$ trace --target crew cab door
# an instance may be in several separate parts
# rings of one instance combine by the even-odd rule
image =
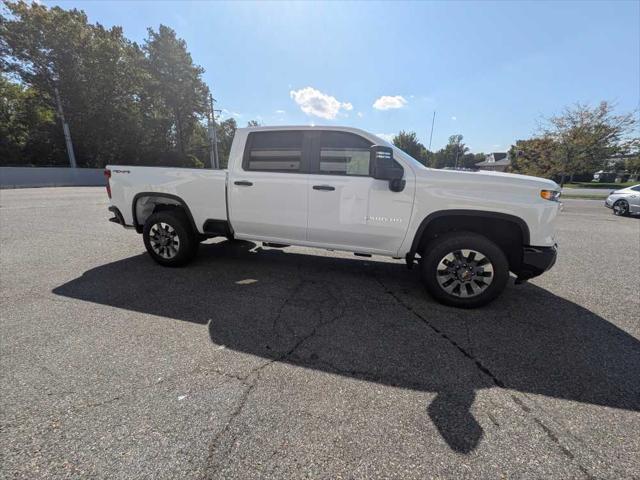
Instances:
[[[307,157],[308,145],[303,131],[289,130],[249,132],[241,164],[237,165],[230,171],[228,187],[229,214],[236,238],[268,240],[280,242],[293,242],[306,240],[308,202],[307,201],[308,174],[305,165]]]
[[[402,191],[394,192],[389,189],[389,181],[372,179],[370,161],[370,148],[372,144],[369,140],[353,133],[326,130],[313,132],[309,181],[309,200],[308,241],[323,246],[365,253],[377,253],[395,255],[399,249],[407,230],[412,210],[415,186],[414,174],[408,167],[404,166],[406,185]]]

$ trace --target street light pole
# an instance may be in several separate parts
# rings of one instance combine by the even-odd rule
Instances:
[[[214,99],[211,92],[209,96],[210,108],[209,135],[210,143],[210,164],[212,169],[220,169],[219,161],[217,145],[216,126],[215,119]]]
[[[58,88],[54,84],[54,92],[56,100],[58,110],[58,114],[61,120],[69,161],[71,168],[77,168],[77,166],[74,151],[69,127],[67,123],[65,118],[62,104],[61,99]]]
[[[434,110],[433,114],[431,130],[429,144],[428,150],[431,151],[432,138],[433,134],[434,126],[436,111]]]

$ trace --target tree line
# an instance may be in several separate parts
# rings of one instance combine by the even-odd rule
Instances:
[[[147,37],[141,45],[126,38],[121,27],[107,28],[99,24],[90,24],[85,13],[77,9],[48,8],[37,3],[4,1],[0,17],[0,160],[3,165],[69,165],[61,123],[60,106],[68,124],[78,167],[102,167],[109,163],[202,167],[209,163],[210,147],[206,123],[209,113],[209,89],[202,79],[203,68],[194,64],[185,42],[169,27],[162,25],[156,30],[149,27]],[[221,164],[225,164],[233,135],[237,126],[232,118],[217,126]]]
[[[637,175],[640,171],[640,140],[637,129],[638,123],[637,112],[616,114],[614,104],[604,101],[596,106],[578,104],[565,108],[561,114],[543,119],[536,134],[531,139],[517,140],[509,149],[510,166],[507,171],[560,180],[591,179],[594,172],[600,170],[625,171]],[[472,168],[487,157],[483,153],[472,154],[463,142],[463,135],[452,135],[444,148],[432,153],[419,141],[415,132],[400,131],[392,140],[394,145],[406,152],[425,165],[434,168]]]
[[[434,152],[428,150],[419,140],[415,132],[401,131],[391,139],[393,144],[426,166],[433,168],[446,168],[469,169],[474,168],[476,163],[483,161],[486,157],[484,153],[471,153],[463,141],[463,135],[458,134],[450,136],[448,143],[444,148]]]
[[[638,124],[637,112],[617,114],[613,104],[603,100],[596,106],[577,104],[565,108],[560,114],[544,119],[539,128],[539,132],[533,138],[516,141],[509,151],[512,160],[511,171],[549,178],[559,179],[562,183],[566,180],[590,180],[594,172],[599,170],[610,171],[618,171],[625,170],[632,174],[640,174],[640,139],[637,128]]]
[[[169,27],[162,25],[156,30],[149,28],[146,39],[140,44],[125,38],[121,27],[106,28],[98,23],[90,24],[85,13],[76,9],[67,10],[21,1],[4,0],[0,15],[0,165],[69,165],[61,121],[63,113],[69,129],[78,166],[99,167],[112,163],[198,167],[209,165],[210,147],[206,121],[210,114],[209,89],[203,80],[204,69],[194,63],[184,41]],[[560,114],[543,120],[538,132],[530,138],[516,141],[509,150],[511,160],[510,171],[557,179],[591,174],[598,169],[625,169],[631,172],[640,172],[637,112],[617,114],[612,103],[602,102],[594,107],[579,104],[567,108]],[[393,143],[424,164],[434,168],[472,168],[486,157],[483,153],[471,153],[460,134],[452,135],[444,148],[431,152],[419,141],[415,132],[401,131],[393,138]],[[221,166],[225,167],[237,123],[231,117],[217,126],[218,148]]]

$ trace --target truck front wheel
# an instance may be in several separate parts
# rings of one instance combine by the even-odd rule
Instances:
[[[198,240],[190,225],[186,216],[182,211],[176,209],[159,211],[151,215],[145,223],[143,231],[143,238],[146,249],[152,258],[158,263],[164,266],[175,267],[183,266],[193,259],[197,252]]]
[[[509,276],[509,268],[507,259],[500,247],[484,236],[470,232],[450,232],[442,235],[431,241],[423,252],[421,266],[422,279],[428,291],[435,299],[444,304],[462,308],[473,308],[485,305],[493,300],[505,289]]]

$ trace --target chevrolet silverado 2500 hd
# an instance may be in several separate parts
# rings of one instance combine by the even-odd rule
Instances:
[[[426,289],[438,301],[458,307],[477,307],[495,299],[505,287],[511,270],[520,282],[541,274],[554,264],[556,256],[554,225],[559,208],[559,187],[555,182],[535,177],[491,172],[468,172],[430,169],[382,139],[358,129],[342,127],[261,127],[236,130],[226,170],[123,166],[110,165],[105,171],[113,221],[141,233],[148,253],[159,265],[182,266],[194,258],[200,241],[215,236],[263,242],[273,246],[296,245],[348,251],[367,256],[373,254],[405,259],[409,268],[418,263]]]

